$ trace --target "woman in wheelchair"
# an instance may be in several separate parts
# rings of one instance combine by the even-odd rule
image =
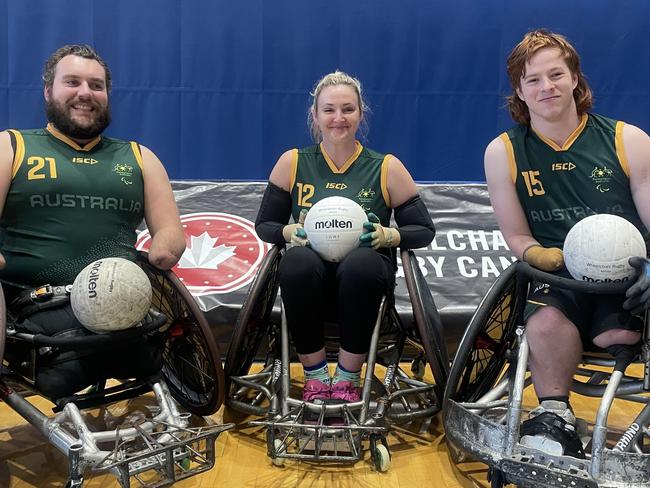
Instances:
[[[393,155],[380,153],[364,147],[356,138],[360,127],[365,128],[366,106],[359,81],[343,72],[337,71],[324,76],[315,86],[307,119],[316,145],[298,149],[291,149],[282,154],[272,170],[256,221],[256,231],[263,240],[280,245],[291,244],[280,264],[279,281],[289,330],[305,374],[304,401],[343,402],[359,401],[359,381],[381,299],[394,285],[396,267],[393,247],[417,248],[429,245],[436,232],[427,210],[417,193],[416,185],[402,162]],[[358,202],[368,214],[359,248],[353,250],[339,263],[325,262],[309,246],[309,241],[302,224],[309,208],[318,201],[329,196],[343,196]],[[336,370],[331,380],[327,365],[323,325],[326,319],[338,321],[341,339]],[[389,227],[392,212],[398,227]],[[291,215],[295,223],[288,223]]]
[[[561,35],[540,30],[528,33],[509,55],[507,67],[512,89],[508,102],[512,117],[519,124],[490,142],[485,153],[485,168],[490,197],[499,226],[510,248],[518,258],[541,270],[570,277],[564,268],[562,248],[566,234],[575,223],[587,215],[602,213],[617,213],[632,222],[646,237],[650,219],[650,137],[637,127],[587,112],[592,108],[592,93],[581,70],[579,57],[573,46]],[[631,259],[630,264],[637,268],[640,276],[638,283],[629,289],[627,301],[621,296],[596,296],[558,288],[541,283],[532,283],[525,312],[527,340],[530,346],[529,366],[539,403],[522,426],[524,440],[539,434],[548,434],[563,445],[565,453],[584,457],[574,426],[576,420],[568,399],[573,376],[582,356],[583,344],[604,349],[617,345],[631,345],[638,342],[643,325],[641,310],[648,307],[648,262],[642,257]],[[593,175],[594,165],[607,169],[606,184],[598,184]],[[570,167],[556,166],[556,162],[571,162]]]

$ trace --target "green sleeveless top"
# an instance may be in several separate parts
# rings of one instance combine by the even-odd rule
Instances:
[[[308,209],[323,198],[334,196],[346,197],[358,203],[367,213],[372,212],[378,216],[383,226],[389,226],[392,211],[386,184],[389,155],[381,154],[366,148],[357,142],[357,150],[339,170],[319,144],[300,149],[294,149],[294,157],[292,167],[290,187],[292,202],[292,215],[297,222],[301,208]]]
[[[500,136],[505,144],[517,193],[533,236],[545,247],[562,247],[566,234],[573,225],[586,216],[603,213],[616,214],[632,222],[642,233],[647,242],[647,232],[634,205],[629,184],[629,172],[622,140],[623,122],[592,114],[584,114],[578,127],[562,147],[534,131],[531,127],[524,125],[516,126]]]
[[[77,274],[87,265],[97,259],[111,256],[135,259],[135,230],[144,217],[144,190],[140,149],[138,144],[100,136],[82,147],[52,127],[45,129],[10,131],[15,148],[11,183],[0,223],[1,251],[7,262],[6,268],[0,271],[0,280],[19,286],[59,285],[72,283]]]

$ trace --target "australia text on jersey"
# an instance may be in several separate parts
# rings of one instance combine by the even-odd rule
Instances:
[[[30,196],[30,205],[32,208],[47,207],[86,208],[104,210],[117,210],[134,213],[140,212],[142,203],[135,200],[111,197],[107,197],[88,195],[64,194],[53,193],[51,194],[36,194]]]

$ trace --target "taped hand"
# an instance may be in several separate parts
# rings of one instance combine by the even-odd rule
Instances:
[[[623,304],[623,308],[631,311],[634,315],[642,312],[650,307],[650,261],[642,257],[631,257],[628,262],[632,267],[636,269],[637,275],[636,281],[626,292],[626,299]]]
[[[562,268],[564,264],[563,254],[561,249],[557,248],[547,248],[538,244],[534,244],[526,249],[523,254],[523,260],[533,266],[543,271],[551,272]]]
[[[370,247],[374,249],[383,248],[396,247],[399,245],[401,238],[398,230],[391,227],[383,227],[380,223],[380,219],[373,213],[369,213],[367,222],[363,224],[364,232],[360,237],[360,247]]]
[[[302,209],[299,215],[298,223],[285,225],[282,232],[285,242],[290,243],[294,246],[309,246],[309,242],[304,227],[304,223],[308,210],[306,209]]]

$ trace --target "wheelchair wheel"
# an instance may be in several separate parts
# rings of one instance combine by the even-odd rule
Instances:
[[[517,263],[507,268],[492,285],[473,316],[462,339],[457,353],[452,365],[444,397],[445,403],[448,398],[462,402],[476,401],[494,386],[502,374],[509,351],[514,343],[517,321],[521,319],[521,313],[525,304],[525,290],[520,290],[517,279]]]
[[[402,266],[404,271],[405,279],[413,311],[413,316],[420,340],[437,386],[441,392],[445,389],[449,372],[449,358],[444,337],[442,323],[428,285],[419,268],[416,257],[412,250],[402,250],[401,254]]]
[[[281,249],[275,245],[267,254],[245,300],[236,322],[225,363],[225,385],[227,393],[226,403],[230,404],[229,400],[233,399],[236,394],[236,386],[231,380],[231,376],[242,376],[248,374],[254,359],[264,339],[269,336],[271,325],[271,315],[278,290],[278,269],[281,257]]]
[[[0,373],[1,373],[4,355],[5,346],[6,338],[6,309],[4,295],[1,284],[0,285]]]
[[[159,270],[148,263],[145,253],[141,253],[138,260],[141,267],[147,273],[152,285],[152,307],[167,316],[168,321],[165,327],[162,374],[173,397],[189,412],[198,415],[210,415],[217,411],[223,402],[225,388],[224,377],[219,350],[206,319],[191,294],[179,279],[173,272]]]

